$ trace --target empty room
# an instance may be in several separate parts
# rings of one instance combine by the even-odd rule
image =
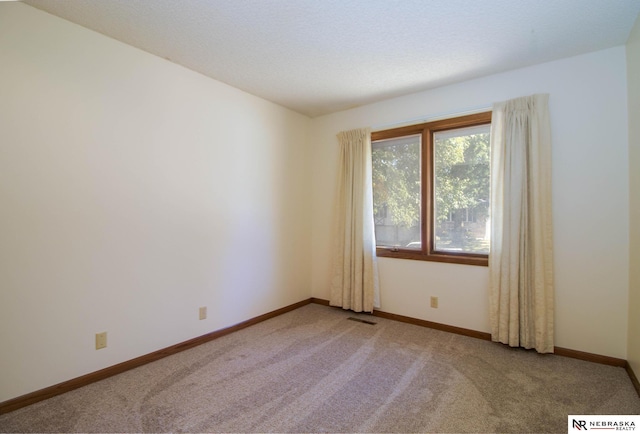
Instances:
[[[636,0],[365,0],[29,0],[0,2],[0,432],[561,432],[605,426],[634,427],[640,422],[640,160],[640,3]]]

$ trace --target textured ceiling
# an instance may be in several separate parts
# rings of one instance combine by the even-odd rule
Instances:
[[[312,117],[388,98],[494,73],[624,44],[640,10],[640,0],[251,0],[23,0],[28,4],[194,70],[248,92]]]

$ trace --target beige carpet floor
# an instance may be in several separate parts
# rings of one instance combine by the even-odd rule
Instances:
[[[480,340],[312,304],[181,353],[13,412],[0,416],[0,432],[428,432],[567,432],[567,414],[640,414],[640,401],[624,369],[552,355],[542,355]],[[355,316],[374,321],[375,325],[348,320]]]

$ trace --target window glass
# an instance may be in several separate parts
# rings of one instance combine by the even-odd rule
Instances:
[[[434,133],[434,223],[435,231],[434,252],[460,252],[480,254],[488,254],[490,242],[489,238],[490,161],[490,124],[471,127],[454,129]]]
[[[372,166],[374,215],[376,242],[378,246],[421,250],[421,134],[402,137],[372,142]]]

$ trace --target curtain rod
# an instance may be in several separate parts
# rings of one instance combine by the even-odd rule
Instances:
[[[454,117],[474,114],[491,110],[493,105],[484,105],[451,112],[445,112],[429,115],[419,117],[394,123],[372,126],[372,132],[406,126],[429,122]]]

